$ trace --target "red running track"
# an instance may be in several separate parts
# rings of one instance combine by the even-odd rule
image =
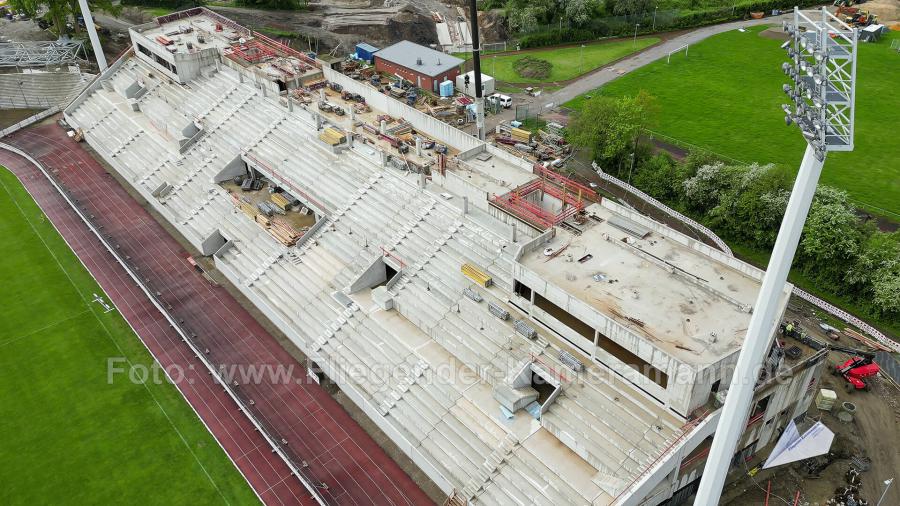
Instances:
[[[53,172],[77,203],[131,262],[153,290],[159,292],[170,313],[194,334],[197,347],[210,350],[207,358],[214,364],[227,366],[281,366],[282,378],[266,374],[257,382],[240,383],[235,389],[274,438],[288,442],[281,447],[298,467],[307,462],[304,475],[328,487],[319,491],[329,504],[377,505],[432,504],[426,495],[325,390],[306,379],[306,371],[224,288],[212,285],[186,263],[187,252],[157,223],[82,146],[69,139],[61,128],[50,124],[18,132],[5,140],[32,155]],[[196,371],[194,377],[207,386],[178,384],[192,404],[267,504],[292,504],[308,502],[308,493],[269,449],[244,415],[238,413],[234,402],[212,384],[211,376]],[[160,361],[201,364],[147,299],[95,239],[82,236],[79,255],[105,289],[126,316]],[[72,211],[64,212],[65,204],[44,179],[34,176],[22,178],[27,186],[42,185],[41,199],[53,202],[52,212],[69,217],[60,229],[65,234],[80,228],[83,235],[91,234]],[[22,160],[7,162],[7,152],[0,157],[12,170],[21,171]]]
[[[220,387],[215,385],[202,364],[141,290],[39,170],[27,160],[0,149],[0,163],[8,168],[19,178],[66,241],[115,304],[123,316],[135,330],[145,345],[164,368],[176,366],[186,374],[177,387],[263,501],[267,504],[316,504],[304,487],[293,477],[287,464],[270,450],[265,439],[254,427],[247,417],[238,411],[238,404]]]

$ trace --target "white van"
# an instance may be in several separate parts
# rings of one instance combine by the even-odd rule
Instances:
[[[489,97],[489,99],[498,103],[504,108],[510,108],[512,104],[512,97],[496,93]]]

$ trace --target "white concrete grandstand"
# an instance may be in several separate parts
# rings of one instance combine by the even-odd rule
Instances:
[[[49,72],[27,70],[21,73],[0,73],[0,109],[28,109],[49,108],[55,106],[63,107],[74,99],[94,76],[76,71],[68,72]]]
[[[684,463],[700,451],[718,416],[710,396],[728,382],[762,272],[614,203],[574,192],[575,184],[515,158],[327,68],[321,70],[311,62],[202,8],[132,29],[132,39],[143,46],[123,57],[66,109],[66,119],[109,164],[135,188],[298,346],[445,492],[464,502],[491,504],[660,504],[697,479],[696,462]],[[784,383],[759,383],[758,398],[767,399],[760,419],[776,421],[756,426],[751,412],[743,449],[764,447],[778,428],[807,409],[819,362],[805,358]],[[298,240],[285,241],[275,230],[281,217],[259,215],[249,197],[231,181],[262,181],[316,218]],[[375,111],[368,115],[327,115],[292,98],[297,87],[316,88],[322,76],[363,97]],[[381,112],[404,118],[418,140],[400,153],[384,125],[369,121]],[[448,148],[446,156],[421,147],[431,140]]]

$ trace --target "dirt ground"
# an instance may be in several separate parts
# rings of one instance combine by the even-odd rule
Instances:
[[[858,6],[863,10],[867,10],[878,15],[878,22],[890,26],[896,24],[900,24],[900,0],[872,0],[864,3]],[[900,504],[899,502],[895,504]]]
[[[41,111],[43,109],[4,109],[0,111],[0,129],[3,129],[15,124]]]
[[[761,450],[740,479],[728,486],[723,494],[723,504],[738,506],[760,505],[765,503],[765,490],[770,480],[773,494],[769,504],[793,503],[796,492],[801,491],[800,504],[823,505],[832,497],[836,488],[847,485],[846,474],[851,465],[852,456],[871,460],[870,469],[861,474],[861,496],[874,506],[884,489],[883,480],[900,477],[900,453],[896,450],[900,437],[900,390],[882,377],[871,381],[871,391],[846,393],[843,379],[827,372],[837,363],[848,359],[846,355],[832,352],[818,387],[834,390],[838,395],[838,400],[832,412],[819,411],[813,402],[806,416],[821,421],[836,434],[831,450],[832,462],[816,477],[808,476],[805,463],[801,462],[762,471],[752,477],[747,476],[746,471],[761,463],[769,454],[771,447]],[[818,327],[819,319],[809,306],[791,304],[787,319],[799,319],[804,330],[822,340],[829,341]],[[836,417],[842,402],[851,402],[857,406],[853,422],[845,423]],[[900,487],[892,486],[881,505],[900,505]],[[843,337],[839,344],[850,347],[857,347],[858,343]]]

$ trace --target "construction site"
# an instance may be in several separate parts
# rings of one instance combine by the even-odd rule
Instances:
[[[568,177],[561,170],[573,152],[561,124],[551,122],[529,131],[521,122],[502,122],[482,141],[459,129],[474,120],[471,96],[436,81],[428,87],[392,72],[382,72],[359,54],[337,65],[296,50],[201,6],[130,28],[131,48],[94,79],[78,73],[54,95],[69,142],[83,145],[197,255],[196,267],[207,266],[286,339],[285,349],[307,358],[305,373],[317,383],[333,383],[399,457],[391,455],[433,501],[444,504],[675,505],[687,503],[696,493],[765,272],[597,192],[596,186]],[[898,424],[898,385],[875,363],[899,349],[852,330],[834,328],[792,301],[790,282],[776,296],[777,323],[767,330],[767,351],[731,464],[723,504],[767,504],[777,496],[810,504],[873,504],[881,490],[865,472],[900,463],[877,445],[871,424]],[[367,465],[333,471],[330,460],[265,429],[301,426],[286,412],[277,422],[261,424],[275,460],[283,459],[294,485],[320,504],[364,503]],[[433,12],[443,49],[471,44],[462,12],[455,22]],[[810,457],[785,445],[785,434],[817,441],[835,437],[832,449]],[[246,400],[240,409],[265,421],[279,416],[277,405],[235,395]],[[372,504],[419,504],[423,494],[384,492]],[[204,340],[205,353],[215,355],[217,343]],[[895,403],[875,406],[877,396]]]

